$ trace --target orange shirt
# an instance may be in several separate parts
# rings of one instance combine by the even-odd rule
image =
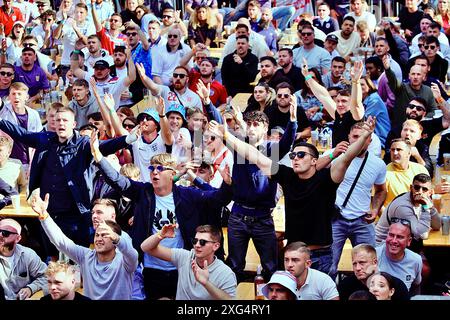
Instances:
[[[7,36],[11,33],[13,26],[16,21],[20,21],[24,22],[24,19],[21,12],[19,8],[15,7],[12,7],[12,10],[10,14],[7,14],[6,11],[5,6],[1,6],[0,9],[0,24],[1,22],[4,26],[5,34]]]

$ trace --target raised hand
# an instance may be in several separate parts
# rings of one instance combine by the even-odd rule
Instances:
[[[177,225],[175,224],[165,224],[162,228],[160,232],[160,235],[164,238],[175,238],[175,230],[177,227]]]
[[[142,133],[140,124],[134,128],[132,129],[126,138],[125,142],[126,141],[129,144],[131,144],[138,140],[140,138]]]
[[[196,279],[200,284],[205,285],[209,279],[209,275],[208,264],[207,260],[204,260],[204,262],[203,269],[199,267],[195,259],[193,259],[191,265],[194,275]]]
[[[96,233],[101,234],[102,237],[111,239],[113,243],[117,243],[119,240],[120,236],[112,230],[112,228],[108,225],[107,225],[105,221],[100,221],[96,230]]]
[[[99,148],[98,134],[98,130],[93,130],[91,133],[90,140],[90,144],[92,156],[93,156],[95,161],[98,162],[102,159],[102,155]]]
[[[376,117],[370,116],[369,116],[362,126],[363,130],[364,130],[370,135],[372,134],[375,128],[376,121]]]
[[[297,120],[297,99],[294,95],[290,95],[290,119],[293,123],[294,122]]]
[[[440,100],[442,98],[439,86],[435,83],[432,83],[431,85],[431,89],[434,97],[436,101],[437,100]]]
[[[94,94],[95,96],[99,95],[98,89],[97,87],[97,83],[94,77],[91,77],[89,81],[90,87],[90,88]]]
[[[144,79],[146,76],[145,69],[142,63],[135,63],[136,69],[137,70],[139,75],[140,75],[141,79]]]
[[[206,87],[205,85],[201,79],[199,79],[197,83],[197,93],[204,103],[209,97],[210,95],[210,83],[207,83]]]
[[[387,54],[385,54],[382,59],[383,65],[385,69],[386,70],[390,68],[390,62],[389,58]]]
[[[109,93],[106,93],[103,98],[104,98],[105,105],[107,106],[109,110],[114,111],[115,109],[115,103],[113,95]]]
[[[359,81],[361,77],[363,70],[363,62],[361,61],[355,61],[353,66],[350,71],[350,74],[352,81]]]
[[[44,201],[39,195],[39,193],[35,193],[32,197],[31,202],[31,206],[34,212],[38,214],[40,219],[44,219],[47,214],[48,216],[47,210],[49,202],[49,197],[51,196],[47,193],[45,196]]]
[[[333,159],[337,158],[341,154],[346,152],[349,146],[349,142],[345,141],[341,141],[341,142],[337,144],[332,153],[333,155]]]
[[[307,61],[304,57],[303,59],[303,65],[301,69],[301,71],[304,77],[306,77],[307,76],[309,71],[307,70],[309,70]]]
[[[228,164],[225,164],[225,166],[223,169],[219,167],[218,170],[222,177],[224,182],[229,185],[233,184],[232,183],[232,179],[230,171],[230,168]]]
[[[216,136],[222,139],[225,133],[225,129],[224,126],[219,124],[215,121],[210,121],[208,125],[208,131],[209,131]]]
[[[156,107],[157,112],[158,110],[159,115],[165,115],[165,102],[162,96],[159,96],[157,102]]]

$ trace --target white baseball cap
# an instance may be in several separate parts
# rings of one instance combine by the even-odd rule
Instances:
[[[269,285],[272,284],[278,284],[283,286],[293,293],[297,300],[297,295],[296,291],[297,287],[297,281],[296,279],[290,272],[286,271],[276,271],[271,277],[270,281],[262,288],[262,292],[265,297],[268,298]]]

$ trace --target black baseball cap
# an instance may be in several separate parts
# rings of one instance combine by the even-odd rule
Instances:
[[[94,69],[96,68],[105,69],[110,67],[108,62],[104,60],[99,60],[97,61],[96,61],[93,67]]]
[[[338,39],[338,37],[336,35],[332,34],[328,34],[325,40],[333,41],[337,43],[339,42]]]

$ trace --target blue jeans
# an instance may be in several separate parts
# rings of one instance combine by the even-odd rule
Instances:
[[[331,246],[327,248],[323,248],[314,250],[311,250],[310,258],[312,262],[311,267],[312,268],[316,270],[320,271],[328,275],[330,271],[332,266],[333,258]]]
[[[230,267],[235,272],[238,282],[244,280],[245,258],[247,253],[249,240],[252,239],[257,252],[260,257],[264,278],[269,281],[271,274],[277,270],[277,243],[273,219],[271,216],[268,216],[254,220],[243,218],[249,216],[242,216],[235,213],[231,213],[228,223],[228,254],[227,261]]]
[[[354,220],[347,220],[343,218],[338,218],[334,220],[332,224],[333,242],[332,246],[333,256],[333,263],[332,268],[329,274],[330,274],[334,281],[338,271],[337,270],[342,251],[347,238],[351,241],[353,247],[359,244],[364,243],[375,246],[375,229],[373,224],[369,224],[365,221],[364,216],[362,216]]]

